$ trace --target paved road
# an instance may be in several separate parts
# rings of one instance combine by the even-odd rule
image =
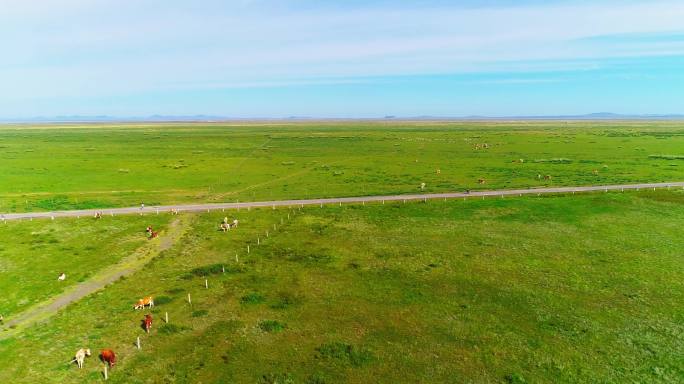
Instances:
[[[569,193],[600,191],[615,191],[666,188],[684,188],[684,182],[671,182],[669,183],[651,183],[616,185],[584,186],[502,190],[444,193],[354,197],[267,201],[257,202],[228,203],[191,204],[181,205],[147,206],[143,209],[137,207],[102,209],[75,210],[47,212],[0,214],[0,220],[10,220],[70,217],[93,216],[100,211],[105,215],[140,214],[154,214],[168,212],[175,209],[180,212],[196,212],[221,209],[240,209],[264,207],[272,207],[316,205],[354,203],[440,199],[511,196],[542,194]]]

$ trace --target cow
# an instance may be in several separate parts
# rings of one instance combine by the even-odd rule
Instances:
[[[234,228],[238,228],[237,227],[239,223],[240,222],[236,219],[234,219],[232,223],[231,222],[230,227]]]
[[[110,369],[111,368],[115,365],[116,361],[116,356],[114,352],[110,349],[106,349],[102,350],[99,356],[102,362],[109,365]]]
[[[139,309],[143,309],[147,306],[151,307],[150,308],[154,307],[154,303],[152,295],[148,297],[139,299],[137,303],[133,306],[135,310]]]
[[[147,333],[149,334],[152,326],[152,317],[150,314],[146,314],[144,319],[143,321],[143,325],[146,332]]]
[[[230,224],[225,223],[221,223],[219,226],[219,229],[224,232],[226,232],[230,230]]]
[[[102,213],[101,212],[97,212],[94,217],[96,219],[101,219],[102,215]]]
[[[486,180],[484,178],[480,178],[479,180],[478,178],[478,183],[481,184],[486,184]]]
[[[79,369],[83,368],[84,361],[87,356],[91,356],[91,351],[90,349],[86,349],[80,348],[76,353],[74,358],[71,362],[76,362]]]
[[[158,236],[158,232],[154,231],[152,227],[150,226],[149,225],[146,229],[147,236],[150,240],[157,237]]]
[[[544,178],[544,180],[551,180],[552,176],[550,175],[545,175]]]
[[[61,273],[58,277],[58,281],[65,281],[66,278],[66,274],[65,273]]]

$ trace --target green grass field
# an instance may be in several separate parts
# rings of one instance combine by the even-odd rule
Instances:
[[[426,182],[428,192],[458,191],[463,189],[529,187],[548,185],[584,185],[612,183],[675,181],[681,179],[684,154],[684,124],[675,122],[631,122],[403,123],[312,123],[301,124],[180,124],[0,127],[0,211],[8,212],[100,207],[203,201],[234,201],[408,193],[417,191],[420,183]],[[551,175],[551,181],[539,180],[538,175]],[[477,185],[480,178],[487,180],[487,185]]]
[[[0,330],[0,383],[86,383],[102,381],[103,366],[93,355],[82,370],[68,363],[78,348],[115,349],[119,360],[108,381],[114,383],[262,383],[684,383],[684,236],[684,190],[641,191],[336,206],[203,213],[23,221],[0,224],[0,313],[7,321],[61,295],[70,288],[143,253],[138,270],[28,327]],[[302,124],[182,124],[55,126],[0,126],[0,213],[135,205],[411,193],[424,181],[429,192],[525,187],[684,181],[684,124],[671,122],[395,123],[310,123]],[[157,304],[153,310],[133,311],[135,300],[152,294]],[[224,216],[241,220],[239,228],[223,234],[216,227]],[[149,242],[143,234],[147,224],[163,230],[161,239]],[[154,315],[152,334],[146,336],[140,324],[145,312]],[[164,242],[171,247],[157,254],[151,250]],[[66,282],[56,282],[60,271],[68,273]],[[142,350],[135,349],[136,338],[141,337]]]
[[[0,382],[88,382],[100,379],[102,366],[92,357],[82,372],[66,363],[78,347],[115,348],[120,360],[109,377],[112,383],[205,382],[285,383],[450,382],[528,382],[569,383],[680,382],[683,377],[684,292],[681,225],[684,219],[684,192],[649,192],[522,198],[314,208],[291,212],[284,210],[255,210],[239,213],[243,223],[237,232],[223,233],[214,230],[220,214],[196,215],[180,245],[166,252],[140,272],[66,309],[46,324],[36,326],[17,337],[0,341]],[[155,294],[159,303],[152,312],[157,320],[149,337],[140,328],[142,313],[131,310],[131,301],[144,294]],[[142,336],[143,350],[135,350],[135,337]],[[163,312],[170,312],[170,325],[162,324]],[[191,292],[192,306],[185,300]]]
[[[148,224],[160,230],[169,218],[164,216],[154,216],[140,217],[107,217],[107,220],[96,220],[90,217],[77,219],[41,220],[17,222],[8,222],[0,226],[0,313],[6,317],[16,314],[61,292],[66,288],[88,279],[101,270],[115,263],[147,242],[144,231]],[[57,276],[62,272],[66,273],[67,279],[62,282],[57,281]]]

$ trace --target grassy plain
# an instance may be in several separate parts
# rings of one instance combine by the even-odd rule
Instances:
[[[226,234],[214,230],[221,213],[195,215],[184,238],[141,271],[65,309],[48,322],[0,342],[0,382],[63,383],[100,381],[101,364],[91,357],[82,371],[66,364],[75,349],[111,347],[119,353],[119,362],[110,375],[111,383],[184,383],[188,382],[291,383],[501,382],[506,383],[572,383],[681,382],[684,377],[684,291],[681,225],[684,220],[684,193],[680,191],[639,192],[418,203],[311,208],[300,211],[260,210],[240,211],[241,227]],[[139,326],[143,313],[130,310],[131,302],[145,293],[157,296],[154,329],[148,337]],[[134,349],[135,337],[142,336],[142,351]],[[160,321],[166,311],[170,316],[170,325]],[[192,293],[192,306],[185,300]],[[99,225],[109,225],[107,217]]]
[[[169,218],[162,216],[150,216],[144,217],[132,216],[130,217],[109,217],[105,220],[96,221],[91,217],[76,219],[42,220],[0,223],[0,304],[0,314],[8,318],[63,291],[74,284],[87,280],[99,271],[108,267],[117,262],[147,242],[144,231],[148,224],[160,230]],[[57,276],[62,272],[66,273],[67,279],[62,282],[57,281]]]
[[[0,212],[9,212],[138,205],[141,201],[149,204],[205,201],[236,201],[408,193],[417,191],[420,183],[426,182],[428,193],[469,189],[673,181],[683,179],[684,155],[684,122],[515,122],[480,123],[472,122],[354,122],[350,123],[312,122],[307,123],[216,124],[116,124],[73,126],[0,126]],[[539,180],[537,175],[551,175],[551,181]],[[479,178],[486,179],[487,185],[477,185]],[[478,144],[487,144],[487,148],[476,149]]]

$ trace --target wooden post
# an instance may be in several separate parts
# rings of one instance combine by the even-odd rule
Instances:
[[[157,208],[156,213],[158,215],[159,215],[159,211]]]
[[[165,312],[165,323],[167,323],[168,325],[169,321],[168,316],[168,312]]]
[[[235,257],[236,262],[239,262],[238,255],[236,252]]]
[[[250,251],[250,247],[251,246],[247,245],[247,252],[249,255]]]
[[[140,337],[138,336],[136,340],[136,345],[138,350],[142,349],[141,348],[140,341]]]
[[[257,245],[260,245],[260,239],[261,238],[257,237]]]
[[[290,220],[290,213],[287,214],[287,219]]]
[[[267,229],[266,234],[265,232],[267,239],[269,237],[269,233]]]
[[[321,202],[320,204],[320,208],[323,208],[323,204]]]
[[[104,379],[107,380],[108,380],[108,364],[109,363],[105,362],[104,369]]]
[[[275,210],[275,204],[272,205],[272,210]]]
[[[222,273],[226,274],[225,273],[225,268],[222,264]]]
[[[191,304],[191,296],[189,292],[187,296],[188,300],[188,303]]]
[[[208,279],[205,279],[205,288],[208,289]]]
[[[382,202],[383,206],[385,204],[385,200],[383,198]]]

